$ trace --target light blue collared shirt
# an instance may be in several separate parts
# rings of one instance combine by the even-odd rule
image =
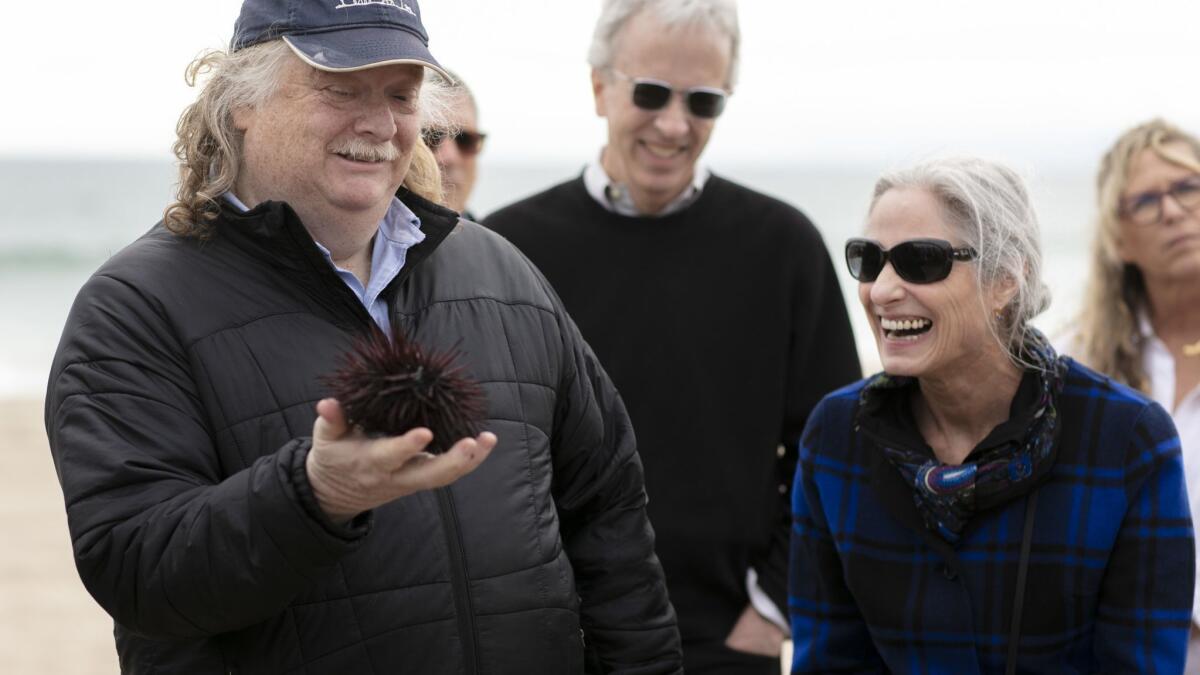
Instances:
[[[391,338],[392,332],[387,303],[381,296],[382,292],[397,276],[405,264],[408,249],[424,240],[425,236],[420,230],[421,221],[407,206],[394,196],[388,210],[381,222],[374,240],[369,279],[366,288],[354,274],[337,266],[332,259],[330,251],[318,241],[313,241],[340,279],[348,286],[363,305],[377,325]],[[224,197],[230,204],[244,212],[249,211],[248,207],[231,192],[225,192]]]

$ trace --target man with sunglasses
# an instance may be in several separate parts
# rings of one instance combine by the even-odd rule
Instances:
[[[739,40],[736,11],[732,0],[609,0],[604,3],[589,56],[596,112],[607,120],[607,145],[581,176],[490,215],[484,222],[517,244],[546,275],[613,379],[629,409],[646,471],[650,515],[684,643],[687,673],[779,673],[779,651],[786,632],[786,552],[789,523],[787,492],[795,463],[795,445],[811,408],[826,393],[861,376],[845,307],[830,258],[818,232],[799,210],[708,172],[697,163],[734,86]]]
[[[477,177],[477,158],[482,149],[486,135],[478,130],[478,106],[472,92],[456,73],[447,72],[454,80],[448,83],[450,93],[449,108],[445,128],[431,128],[423,130],[423,136],[427,145],[433,150],[441,173],[446,206],[460,213],[464,218],[474,221],[478,219],[466,208]]]

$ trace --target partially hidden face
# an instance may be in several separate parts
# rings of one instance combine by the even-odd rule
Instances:
[[[1011,295],[996,291],[988,291],[981,300],[974,262],[955,261],[945,279],[929,283],[915,283],[901,279],[890,262],[886,263],[873,282],[860,282],[858,292],[876,340],[883,369],[890,374],[925,378],[960,377],[971,372],[980,359],[1005,358],[989,327],[993,314],[1003,308]],[[966,245],[948,222],[937,199],[924,189],[898,188],[884,193],[877,201],[869,216],[863,237],[879,243],[885,251],[912,239],[934,239],[948,241],[955,249]]]
[[[460,213],[464,211],[476,180],[478,152],[464,152],[454,138],[445,138],[436,146],[435,155],[441,170],[447,205]],[[456,96],[453,101],[448,121],[451,128],[475,134],[479,133],[477,115],[473,104],[467,96]]]
[[[417,100],[423,78],[423,67],[412,65],[388,65],[355,72],[337,73],[318,71],[292,56],[287,65],[278,91],[258,108],[235,111],[234,124],[244,132],[243,165],[238,184],[239,198],[250,206],[268,200],[287,201],[303,219],[316,218],[328,223],[348,215],[376,215],[381,219],[408,170],[419,130]]]
[[[696,164],[713,130],[715,119],[697,117],[688,112],[681,91],[695,87],[728,88],[731,60],[731,45],[729,39],[702,25],[667,27],[651,12],[640,12],[629,19],[615,40],[613,68],[629,78],[648,78],[668,84],[675,92],[665,107],[655,111],[638,108],[632,101],[632,82],[607,70],[593,71],[592,80],[597,114],[608,119],[608,141],[602,165],[613,180],[628,186],[638,207],[644,211],[655,212],[679,195],[692,182]]]
[[[1148,283],[1200,283],[1200,207],[1192,211],[1184,205],[1196,206],[1200,185],[1194,182],[1200,178],[1194,170],[1166,160],[1152,149],[1145,149],[1132,159],[1125,188],[1122,194],[1122,204],[1128,206],[1158,196],[1161,200],[1161,218],[1156,222],[1139,223],[1128,217],[1121,217],[1117,248],[1123,262],[1135,265],[1141,270]],[[1167,143],[1165,149],[1200,162],[1186,143]]]

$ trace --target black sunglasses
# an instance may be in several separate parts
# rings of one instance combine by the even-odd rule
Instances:
[[[954,261],[968,261],[976,258],[979,254],[971,247],[956,248],[947,241],[936,239],[913,239],[902,242],[889,249],[883,249],[878,242],[860,238],[852,238],[847,241],[845,248],[845,258],[851,276],[858,281],[868,283],[874,282],[886,264],[890,261],[896,274],[902,279],[911,283],[926,284],[944,280],[950,273]]]
[[[465,156],[474,156],[481,151],[486,134],[464,130],[460,130],[451,136],[445,130],[437,129],[426,129],[422,133],[425,143],[430,149],[435,151],[448,137],[452,138],[459,152]]]
[[[1165,191],[1147,191],[1122,200],[1118,215],[1126,216],[1136,225],[1153,225],[1162,222],[1164,200],[1167,195],[1171,196],[1179,206],[1188,211],[1194,211],[1200,204],[1200,175],[1193,175],[1171,183]]]
[[[613,73],[623,79],[633,83],[632,102],[639,108],[651,111],[662,109],[668,104],[672,95],[676,90],[666,82],[642,77],[632,77],[614,69]],[[717,118],[723,111],[728,94],[722,89],[711,87],[692,87],[679,91],[684,97],[688,111],[695,117],[709,119]]]

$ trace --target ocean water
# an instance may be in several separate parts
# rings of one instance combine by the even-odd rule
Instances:
[[[74,295],[91,273],[107,258],[151,227],[160,218],[174,191],[175,171],[170,163],[147,161],[83,161],[0,160],[0,271],[0,397],[40,397],[44,391],[50,364]],[[789,165],[738,165],[713,168],[719,173],[800,207],[818,226],[841,273],[842,291],[848,305],[866,372],[876,370],[879,361],[856,295],[856,285],[841,265],[841,243],[860,232],[873,183],[880,167],[832,167]],[[1036,323],[1049,332],[1058,332],[1077,311],[1087,268],[1091,215],[1090,169],[1075,171],[1058,169],[1055,173],[1027,176],[1041,222],[1046,262],[1044,276],[1055,297],[1051,307]],[[577,164],[483,164],[472,206],[479,216],[581,172],[584,160]]]

